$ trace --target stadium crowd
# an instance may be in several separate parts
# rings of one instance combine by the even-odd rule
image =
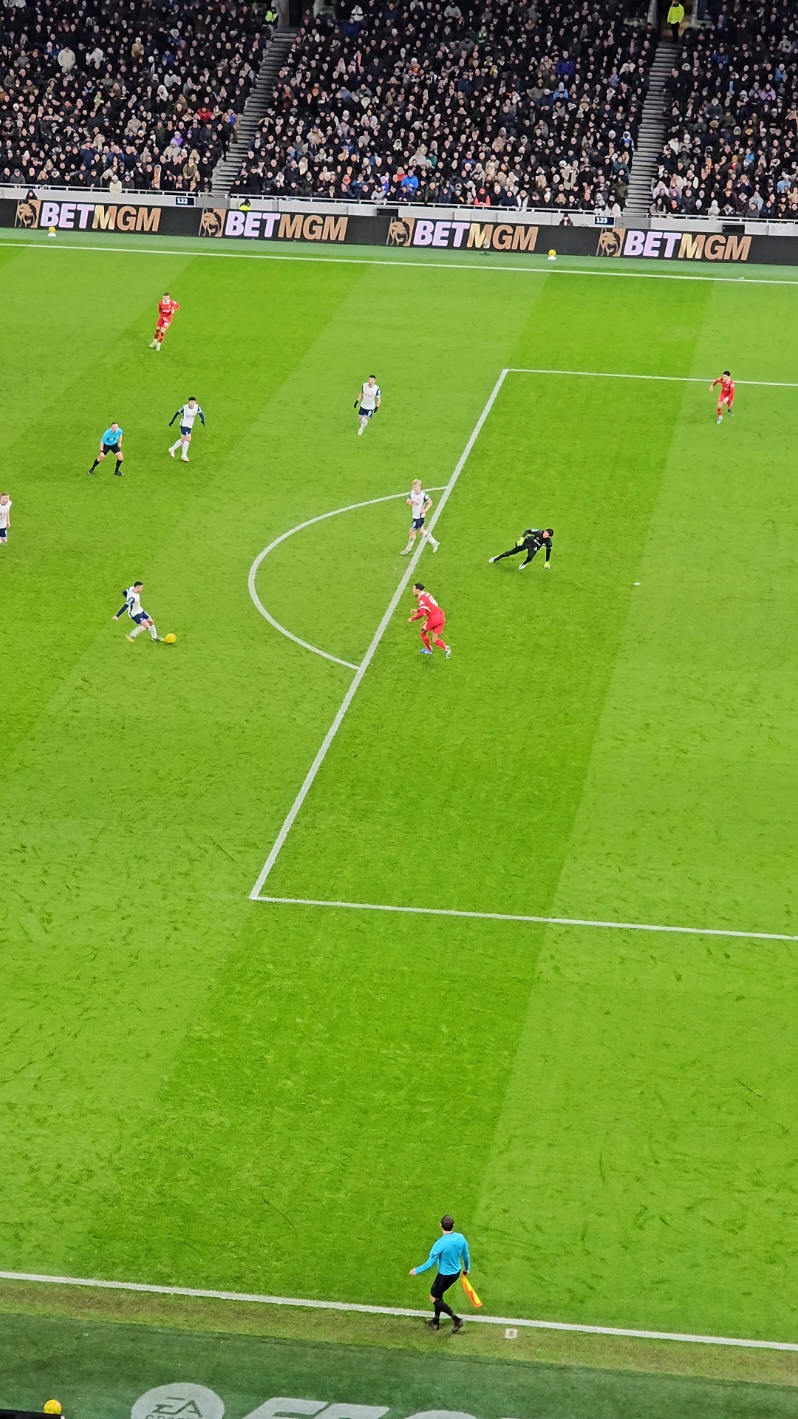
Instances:
[[[798,219],[798,10],[792,0],[768,0],[749,6],[742,0],[725,0],[709,27],[687,29],[666,88],[670,108],[666,142],[652,194],[652,213],[771,219]]]
[[[301,195],[340,199],[459,203],[515,207],[622,209],[657,37],[652,30],[627,23],[625,0],[607,0],[601,7],[580,0],[358,0],[342,15],[323,9],[303,26],[233,190],[250,195]]]
[[[74,5],[63,0],[5,0],[0,15],[0,181],[7,183],[74,185],[105,188],[111,191],[162,189],[192,191],[208,187],[215,162],[227,149],[260,62],[264,37],[261,13],[243,0],[78,0]]]

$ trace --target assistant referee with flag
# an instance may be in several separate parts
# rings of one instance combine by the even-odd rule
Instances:
[[[440,1330],[440,1318],[442,1311],[453,1319],[452,1335],[463,1328],[464,1320],[455,1314],[444,1299],[445,1292],[460,1278],[462,1264],[463,1275],[467,1275],[470,1268],[470,1259],[468,1245],[464,1235],[454,1230],[454,1219],[448,1214],[442,1217],[440,1223],[443,1235],[433,1244],[426,1263],[410,1270],[410,1276],[418,1275],[437,1265],[437,1275],[431,1286],[430,1298],[434,1306],[434,1317],[425,1323],[434,1330]]]

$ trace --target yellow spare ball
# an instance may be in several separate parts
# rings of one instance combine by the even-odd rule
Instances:
[[[174,633],[168,633],[164,638],[165,643],[172,644],[176,642],[177,638]]]
[[[555,249],[550,249],[548,253],[548,260],[555,260],[557,254]]]
[[[44,1407],[44,1413],[47,1414],[61,1415],[63,1413],[62,1406],[59,1401],[55,1399],[52,1399],[47,1401]]]

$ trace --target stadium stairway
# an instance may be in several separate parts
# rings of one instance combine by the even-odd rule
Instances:
[[[660,39],[651,72],[649,87],[644,105],[637,146],[632,167],[628,192],[623,216],[627,225],[648,217],[652,200],[652,183],[657,171],[665,134],[664,95],[664,82],[679,57],[679,51],[670,40]]]
[[[237,135],[226,156],[220,159],[213,172],[211,191],[213,195],[226,196],[238,175],[258,126],[269,105],[273,89],[280,69],[283,65],[298,33],[297,29],[286,28],[274,31],[265,51],[259,71],[237,126]]]

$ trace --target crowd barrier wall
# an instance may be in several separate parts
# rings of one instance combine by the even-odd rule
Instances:
[[[193,236],[213,241],[224,237],[244,244],[298,242],[310,245],[350,245],[403,248],[430,252],[449,251],[499,252],[594,256],[622,262],[630,258],[661,262],[708,262],[727,265],[798,264],[798,237],[752,235],[742,226],[723,232],[673,228],[595,227],[543,227],[527,214],[506,214],[498,212],[465,213],[456,217],[420,216],[388,209],[373,215],[344,214],[310,206],[299,210],[246,210],[224,207],[168,207],[137,201],[98,201],[59,197],[15,201],[0,198],[0,226],[26,229],[93,232],[111,238],[136,232],[158,237]]]

